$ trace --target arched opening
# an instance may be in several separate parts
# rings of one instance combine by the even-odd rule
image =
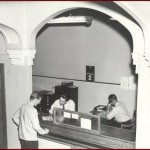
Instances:
[[[37,53],[35,61],[33,67],[33,77],[34,75],[33,83],[34,89],[39,90],[49,90],[58,84],[65,80],[75,81],[75,85],[79,86],[79,84],[82,84],[82,89],[84,96],[79,98],[88,99],[97,99],[95,104],[90,103],[90,105],[85,108],[80,107],[87,102],[85,100],[83,103],[79,102],[79,111],[80,110],[87,112],[96,104],[102,103],[106,105],[106,101],[108,93],[116,92],[122,100],[125,99],[127,92],[130,100],[135,99],[134,104],[130,105],[131,103],[125,102],[132,109],[131,117],[133,114],[134,110],[136,107],[136,103],[137,91],[133,88],[135,88],[134,83],[137,82],[137,75],[135,75],[135,68],[132,62],[131,53],[137,48],[135,42],[137,39],[132,39],[133,34],[125,28],[117,21],[111,21],[109,15],[104,14],[91,9],[73,9],[58,15],[62,16],[70,13],[74,15],[83,14],[94,15],[95,19],[95,23],[97,20],[104,23],[106,28],[104,30],[109,31],[108,26],[112,28],[115,33],[115,37],[122,37],[127,45],[121,45],[121,41],[117,39],[115,44],[114,40],[113,42],[109,39],[110,35],[113,37],[113,34],[109,34],[109,32],[104,33],[101,29],[101,32],[106,35],[98,38],[99,32],[94,31],[91,37],[95,37],[94,34],[98,37],[89,40],[87,40],[88,34],[88,27],[82,26],[64,26],[59,25],[55,26],[53,25],[47,26],[49,25],[44,26],[40,31],[37,36],[37,44],[36,42],[37,49]],[[127,54],[114,52],[113,55],[117,54],[114,59],[115,62],[118,57],[122,58],[121,63],[124,59],[129,58],[128,61],[130,60],[126,66],[128,71],[118,73],[118,80],[116,76],[108,76],[113,72],[113,68],[120,71],[120,68],[118,68],[113,64],[107,64],[107,61],[103,61],[104,58],[113,59],[108,51],[112,52],[111,49],[115,50],[120,47],[120,52],[125,51],[129,53]],[[87,65],[98,66],[93,60],[97,62],[105,63],[105,65],[100,67],[103,70],[98,69],[96,79],[95,85],[89,84],[84,82],[85,78],[85,67],[87,63]],[[111,56],[107,55],[107,56],[103,54],[99,61],[97,61],[98,58],[93,55],[90,51],[91,48],[95,52],[101,52],[94,47],[99,47],[99,46],[88,41],[96,41],[98,44],[98,39],[100,39],[99,43],[101,46],[102,52],[107,52]],[[81,41],[80,36],[82,32],[80,31],[81,27],[85,34],[86,35],[82,36],[83,42],[82,40],[83,45],[81,46],[79,41]],[[41,39],[47,43],[49,43],[47,49],[45,44],[41,45],[39,44]],[[41,58],[40,62],[42,62],[43,66],[39,68],[40,64],[36,60]],[[131,78],[132,86],[130,88],[128,83]],[[129,86],[121,85],[121,80]],[[96,82],[103,84],[102,87],[96,86],[98,85]],[[84,59],[79,58],[81,57],[76,53],[80,53],[84,58]],[[79,31],[76,29],[71,33],[72,28],[78,28]],[[108,41],[113,43],[108,46],[107,44]],[[42,54],[38,54],[38,50],[40,51],[41,48]],[[69,68],[68,61],[73,67]],[[91,95],[90,90],[96,92]],[[100,43],[105,42],[106,47]],[[103,89],[104,91],[100,91],[95,89]],[[63,44],[62,39],[64,40],[67,39]],[[47,65],[49,60],[51,65]],[[126,88],[124,89],[118,90],[118,88]],[[73,35],[74,40],[72,39],[71,35]],[[87,45],[88,49],[84,50]],[[43,55],[46,51],[47,55]],[[47,52],[51,52],[49,56]],[[88,57],[88,61],[84,60]],[[85,90],[85,88],[89,88],[89,90]],[[56,72],[55,68],[59,69]],[[64,29],[68,27],[67,31]],[[116,47],[112,47],[115,45],[116,43]],[[117,62],[116,64],[122,64]],[[56,66],[54,67],[53,69],[52,65]],[[69,75],[67,73],[69,69]],[[106,90],[108,92],[104,94]],[[48,34],[47,29],[49,33],[49,37]],[[119,45],[117,48],[117,43]],[[74,53],[70,50],[72,49]],[[88,92],[89,94],[85,96]],[[72,57],[75,56],[75,59]],[[46,68],[46,71],[43,69]],[[98,93],[102,92],[103,94]],[[102,18],[99,16],[103,16]],[[56,45],[56,41],[58,42]],[[64,55],[67,54],[67,56]],[[70,57],[70,59],[67,58]],[[66,60],[72,60],[70,61]]]
[[[35,75],[49,77],[54,79],[59,78],[63,78],[60,80],[73,80],[79,82],[85,82],[85,65],[94,65],[96,70],[95,82],[103,83],[100,85],[108,85],[112,86],[109,92],[101,95],[98,91],[90,96],[87,97],[95,97],[96,100],[94,104],[90,103],[86,110],[79,106],[79,110],[87,112],[95,105],[100,103],[99,99],[103,99],[107,99],[107,95],[112,92],[116,92],[120,95],[120,99],[125,99],[127,93],[132,91],[129,87],[123,87],[128,89],[122,89],[121,77],[127,80],[132,76],[134,76],[134,80],[137,80],[135,76],[135,69],[132,64],[132,60],[131,55],[133,48],[132,38],[130,34],[121,24],[116,21],[111,21],[109,16],[90,9],[74,9],[74,10],[66,12],[60,15],[64,16],[69,14],[76,15],[88,15],[94,18],[91,27],[86,27],[83,25],[45,25],[40,31],[37,36],[37,52],[33,67],[33,74]],[[47,90],[56,85],[59,81],[58,80],[55,84],[54,81],[47,81],[47,85],[40,85],[39,90]],[[133,108],[129,108],[131,116],[133,114],[135,103],[131,106],[128,101],[125,103]],[[132,97],[135,102],[136,94],[134,90],[133,95],[127,99],[131,102]],[[117,88],[121,89],[121,91],[113,90],[115,84],[119,84]],[[93,90],[104,88],[104,89],[109,87],[99,87],[95,86]],[[111,74],[116,67],[116,71],[115,76]],[[102,103],[106,103],[106,100],[102,100]],[[87,99],[83,95],[82,99]],[[123,98],[121,95],[124,93]],[[89,89],[90,92],[93,89]]]

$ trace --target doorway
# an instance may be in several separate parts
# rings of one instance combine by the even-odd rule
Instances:
[[[1,132],[0,137],[0,149],[3,148],[7,148],[7,134],[6,119],[6,111],[5,98],[5,94],[4,79],[4,64],[0,64],[0,134]]]

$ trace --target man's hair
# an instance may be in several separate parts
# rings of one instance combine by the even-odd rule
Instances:
[[[66,99],[66,95],[60,95],[60,98]]]
[[[41,98],[41,96],[39,92],[37,91],[33,91],[33,92],[30,97],[30,100],[39,99]]]
[[[113,100],[117,100],[118,102],[117,97],[115,94],[110,94],[112,95],[109,95],[108,99],[110,104],[112,101]]]
[[[66,95],[60,95],[60,98],[62,98],[66,100],[67,102],[68,100],[68,99]]]

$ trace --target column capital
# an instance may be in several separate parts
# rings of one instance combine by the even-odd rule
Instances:
[[[139,57],[139,53],[137,51],[136,53],[134,52],[132,53],[131,53],[133,61],[133,65],[137,66],[136,67],[135,70],[135,74],[136,72],[138,75],[139,71],[139,59],[140,61]]]
[[[35,57],[36,50],[7,50],[7,52],[9,56],[9,57],[11,60],[11,64],[24,66],[28,65],[26,66],[32,66],[33,64],[33,60]]]
[[[140,72],[140,75],[143,71],[144,69],[150,76],[150,52],[147,52],[143,54],[144,53],[135,52],[137,53],[133,52],[135,53],[132,53],[133,63],[136,67],[136,73],[139,74]]]

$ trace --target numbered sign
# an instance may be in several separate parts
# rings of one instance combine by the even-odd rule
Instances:
[[[86,81],[90,82],[94,82],[95,80],[95,67],[93,66],[86,66]]]

